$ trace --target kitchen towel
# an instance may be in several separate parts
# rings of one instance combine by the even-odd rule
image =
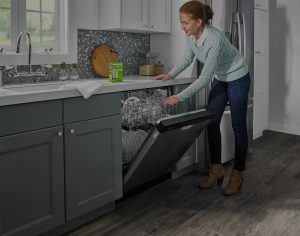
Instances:
[[[96,93],[101,89],[102,85],[103,84],[99,81],[89,81],[85,82],[77,82],[69,84],[66,84],[59,88],[64,89],[77,89],[78,92],[86,99],[87,99],[91,96]]]

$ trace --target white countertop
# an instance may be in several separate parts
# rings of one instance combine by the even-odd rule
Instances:
[[[48,82],[27,84],[9,85],[0,87],[0,106],[1,106],[42,101],[60,99],[64,98],[77,97],[82,96],[76,89],[68,88],[61,88],[59,87],[66,84],[79,83],[83,83],[87,81],[99,81],[102,85],[101,89],[95,94],[101,94],[118,92],[151,88],[179,85],[192,83],[196,78],[177,79],[166,81],[161,81],[153,80],[154,76],[126,76],[123,82],[116,83],[112,83],[107,80],[109,79],[83,79],[76,81],[69,81],[61,82],[63,81]]]

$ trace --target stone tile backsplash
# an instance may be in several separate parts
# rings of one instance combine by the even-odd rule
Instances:
[[[88,30],[78,30],[77,35],[77,47],[78,73],[80,78],[93,78],[97,77],[92,70],[90,59],[92,51],[98,46],[102,44],[107,44],[114,50],[118,52],[119,59],[124,63],[124,75],[131,75],[138,74],[139,66],[145,64],[146,56],[147,52],[150,51],[150,35],[148,34],[104,31]],[[3,72],[3,84],[9,84],[24,83],[48,81],[53,81],[58,80],[59,72],[60,70],[59,65],[51,65],[51,68],[45,67],[46,76],[36,76],[28,77],[22,76],[13,78],[8,76],[8,73],[12,70],[8,70],[1,66],[0,68]],[[17,66],[18,71],[28,71],[28,66],[24,65],[25,66]],[[33,65],[33,71],[41,69],[42,65]],[[71,71],[71,65],[67,65],[67,70]]]
[[[146,34],[131,33],[119,32],[101,31],[89,30],[78,30],[78,62],[80,69],[80,76],[85,77],[93,77],[97,76],[93,72],[91,66],[90,59],[93,49],[102,44],[106,44],[110,46],[114,51],[118,52],[119,59],[124,63],[124,75],[131,75],[138,74],[139,66],[145,64],[146,53],[150,50],[150,35]]]

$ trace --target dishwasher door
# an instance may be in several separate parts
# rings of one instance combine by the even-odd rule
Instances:
[[[163,118],[159,120],[137,152],[134,158],[130,161],[128,169],[124,177],[124,192],[155,179],[166,172],[176,161],[178,161],[190,146],[209,123],[214,116],[213,112],[206,110],[198,110],[195,111],[184,113]]]

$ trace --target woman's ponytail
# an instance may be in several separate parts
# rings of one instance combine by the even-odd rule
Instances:
[[[204,3],[205,18],[204,20],[203,18],[205,25],[208,25],[210,20],[214,19],[213,18],[213,12],[210,6],[205,4]]]

